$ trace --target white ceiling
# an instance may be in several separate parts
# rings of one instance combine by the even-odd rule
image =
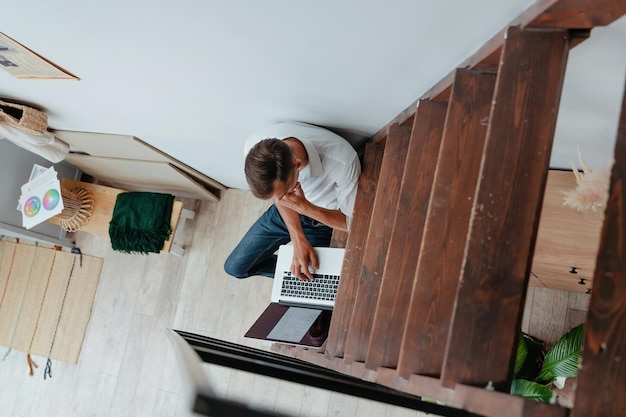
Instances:
[[[17,80],[0,70],[0,96],[22,100],[42,109],[49,115],[49,126],[55,129],[132,134],[231,187],[245,188],[242,170],[245,137],[265,125],[284,120],[298,120],[332,127],[367,136],[375,133],[534,2],[530,0],[388,0],[384,1],[326,0],[307,2],[289,0],[171,1],[114,0],[105,2],[86,2],[79,0],[33,1],[4,3],[0,16],[1,31],[79,77],[80,81]],[[592,38],[571,51],[571,60],[581,61],[568,69],[552,165],[566,168],[576,157],[576,145],[580,145],[590,167],[610,161],[626,71],[626,20],[622,19],[610,27],[593,29]]]

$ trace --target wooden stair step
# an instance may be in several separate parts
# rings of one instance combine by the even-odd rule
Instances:
[[[407,154],[407,161],[402,179],[398,201],[398,208],[390,240],[387,258],[382,276],[382,280],[365,363],[368,368],[388,367],[395,368],[397,364],[411,293],[420,245],[422,241],[422,233],[440,146],[447,108],[447,103],[424,100],[419,103],[416,112]]]
[[[347,232],[334,229],[331,237],[331,241],[330,245],[331,247],[340,248],[344,248],[346,247],[348,234]]]
[[[442,376],[443,386],[452,387],[459,383],[480,386],[493,382],[497,389],[509,390],[512,362],[523,311],[525,294],[546,180],[562,85],[569,47],[568,33],[564,30],[521,29],[513,27],[508,30],[502,54],[476,196],[458,293],[456,299]]]
[[[342,269],[342,278],[339,283],[335,306],[332,316],[325,352],[326,357],[343,357],[347,338],[347,334],[350,324],[357,287],[362,265],[364,244],[367,238],[377,185],[384,152],[384,147],[378,144],[368,143],[363,156],[362,172],[360,177],[353,215],[345,246],[346,247]]]
[[[371,331],[380,284],[387,254],[391,230],[395,218],[400,187],[406,159],[406,155],[412,128],[393,124],[390,128],[382,163],[379,180],[371,216],[371,220],[363,254],[362,265],[358,281],[358,285],[344,355],[344,360],[364,362]]]
[[[455,298],[458,286],[480,166],[496,79],[496,73],[459,69],[456,73],[445,123],[432,189],[432,193],[427,211],[421,248],[416,271],[411,278],[415,282],[407,286],[411,302],[401,344],[401,350],[398,368],[400,375],[407,376],[412,373],[439,376],[441,372]]]

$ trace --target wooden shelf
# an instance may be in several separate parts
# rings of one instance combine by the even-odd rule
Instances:
[[[91,233],[104,236],[109,236],[109,223],[110,223],[118,194],[126,192],[126,190],[95,184],[78,181],[66,178],[61,179],[61,186],[70,190],[75,188],[82,187],[88,189],[93,193],[94,199],[94,211],[91,219],[80,231]],[[178,226],[183,208],[182,202],[178,201],[174,201],[171,220],[171,227],[173,232],[169,239],[164,244],[162,251],[167,253],[171,250],[175,232]],[[55,224],[59,224],[58,218],[54,217],[48,221]]]

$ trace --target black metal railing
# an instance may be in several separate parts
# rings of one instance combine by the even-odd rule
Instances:
[[[172,334],[174,338],[182,339],[195,353],[197,357],[195,361],[186,354],[185,367],[200,367],[199,361],[301,384],[393,405],[446,417],[473,417],[478,415],[463,410],[425,401],[418,397],[374,383],[356,378],[290,357],[221,340],[173,329]],[[282,415],[271,411],[251,409],[248,405],[218,397],[208,385],[208,381],[198,380],[204,376],[192,378],[196,387],[192,391],[195,398],[192,399],[194,412],[217,417],[234,415],[243,416],[279,416]],[[175,342],[178,350],[186,349],[179,342]],[[193,368],[186,371],[193,373]]]

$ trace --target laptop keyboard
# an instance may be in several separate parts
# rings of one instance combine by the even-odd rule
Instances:
[[[281,290],[281,296],[286,296],[307,299],[326,300],[333,301],[336,295],[339,281],[339,275],[313,274],[314,281],[304,281],[294,276],[287,270],[283,276],[283,284]]]

